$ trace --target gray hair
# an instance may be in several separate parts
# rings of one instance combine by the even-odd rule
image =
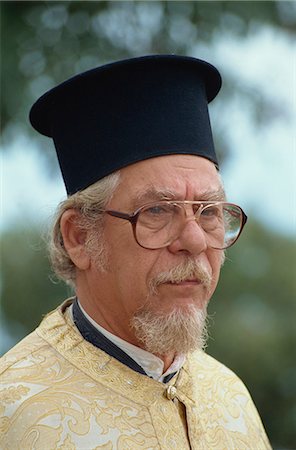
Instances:
[[[65,211],[73,208],[80,213],[77,217],[76,223],[81,230],[88,231],[89,236],[86,245],[87,249],[91,252],[92,247],[95,243],[98,251],[98,243],[102,235],[103,211],[106,207],[119,183],[120,175],[119,171],[107,176],[83,190],[79,191],[60,203],[56,212],[50,234],[48,247],[50,259],[53,270],[57,276],[70,285],[75,285],[76,271],[76,267],[69,256],[64,246],[60,225],[61,218]]]

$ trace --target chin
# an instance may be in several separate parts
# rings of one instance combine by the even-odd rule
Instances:
[[[133,318],[131,324],[137,338],[149,352],[156,354],[177,353],[190,353],[198,349],[204,349],[207,337],[206,324],[206,308],[200,308],[195,304],[183,304],[174,305],[170,308],[155,311],[151,308],[146,308],[139,311]]]
[[[205,311],[209,302],[209,297],[207,297],[200,295],[194,297],[182,296],[165,298],[159,297],[156,301],[156,306],[155,310],[161,314],[164,313],[169,313],[173,311],[178,311],[186,313],[186,311],[190,312],[193,309]]]

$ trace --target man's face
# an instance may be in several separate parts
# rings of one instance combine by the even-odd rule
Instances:
[[[204,310],[217,285],[222,259],[222,251],[208,249],[203,231],[194,220],[187,221],[179,236],[167,247],[154,250],[142,248],[135,240],[131,224],[127,221],[106,215],[104,226],[104,236],[108,258],[107,270],[103,271],[94,263],[91,264],[88,281],[88,287],[99,311],[114,332],[132,342],[132,340],[127,331],[120,333],[120,328],[128,331],[131,318],[140,310],[148,305],[149,310],[156,314],[166,315],[178,310],[185,311],[193,307]],[[223,192],[217,172],[213,164],[205,158],[187,155],[171,155],[151,159],[131,165],[121,170],[120,183],[106,208],[128,213],[132,213],[138,208],[147,203],[162,200],[223,200]],[[168,281],[167,273],[189,263],[201,267],[202,272],[198,271],[179,282]],[[205,274],[208,278],[206,284],[204,278]]]

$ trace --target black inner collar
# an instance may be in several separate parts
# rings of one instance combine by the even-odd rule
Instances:
[[[149,376],[147,374],[141,366],[122,350],[112,342],[97,329],[93,325],[85,316],[82,311],[80,307],[77,298],[73,303],[73,316],[74,322],[79,331],[85,340],[86,340],[112,357],[113,357],[133,370],[143,375]],[[163,383],[167,383],[175,374],[175,373],[169,375],[164,378]]]

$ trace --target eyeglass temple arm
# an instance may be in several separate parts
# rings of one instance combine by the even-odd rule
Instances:
[[[138,213],[137,215],[130,214],[132,215],[125,213],[113,210],[106,210],[105,212],[111,216],[125,220],[127,220],[132,223],[132,224],[136,222]]]

